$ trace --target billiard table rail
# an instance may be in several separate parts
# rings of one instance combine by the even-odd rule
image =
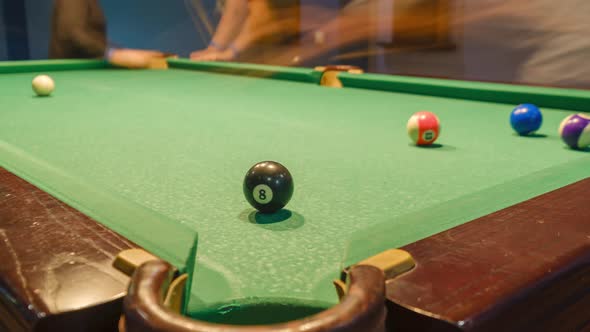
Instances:
[[[385,289],[387,313],[386,331],[590,331],[590,209],[590,178],[588,178],[485,216],[403,247],[398,264],[400,275],[375,278],[367,286]],[[4,250],[0,250],[0,292],[0,329],[12,331],[48,331],[65,330],[114,331],[123,309],[122,304],[128,280],[126,274],[112,262],[121,253],[138,246],[5,169],[0,169],[0,212]],[[149,309],[160,315],[170,315],[169,309],[162,308],[163,291],[176,272],[171,265],[154,260],[148,266],[159,264],[146,274],[159,276],[132,284],[131,289],[147,284],[152,290]],[[58,281],[59,291],[65,294],[75,294],[76,306],[70,304],[46,286],[48,276]],[[59,264],[49,264],[47,269],[38,267],[55,258],[72,257]],[[338,316],[342,304],[319,314]],[[345,269],[342,275],[355,280],[354,268]],[[139,313],[135,307],[125,305],[130,317]],[[64,235],[86,241],[63,241]],[[141,267],[135,277],[141,279],[146,275]],[[183,322],[189,318],[173,314]],[[104,287],[110,284],[115,285],[114,291]],[[42,235],[43,239],[35,240],[35,235]],[[89,283],[102,285],[89,288]],[[79,282],[90,274],[92,278]],[[350,321],[356,322],[362,315]]]
[[[348,273],[349,279],[349,288],[340,303],[328,309],[310,317],[283,323],[270,325],[253,325],[245,326],[218,324],[191,319],[169,309],[164,303],[164,294],[168,293],[168,287],[174,278],[174,267],[163,261],[158,260],[147,262],[137,268],[132,278],[127,296],[124,301],[124,321],[120,324],[121,328],[128,332],[156,332],[167,331],[190,332],[290,332],[302,331],[311,332],[329,331],[352,332],[360,331],[371,332],[385,332],[385,320],[386,316],[385,301],[385,275],[380,269],[369,265],[359,265],[351,268]]]
[[[590,233],[589,210],[590,180],[585,180],[472,221],[440,233],[403,247],[416,260],[416,266],[405,273],[386,281],[387,327],[390,331],[564,331],[590,330]],[[129,278],[113,266],[112,260],[119,252],[138,246],[125,239],[145,240],[108,223],[109,219],[92,215],[99,223],[84,215],[96,208],[80,211],[66,205],[76,203],[64,195],[55,198],[43,191],[63,183],[64,178],[55,176],[35,182],[44,186],[40,189],[0,168],[0,227],[4,249],[0,253],[0,330],[21,331],[94,331],[111,330],[119,320]],[[542,107],[587,112],[590,99],[589,92],[570,90],[367,74],[355,74],[345,70],[334,74],[343,87],[488,102],[513,104],[531,100]],[[320,85],[323,70],[226,63],[222,62],[204,63],[181,60],[168,60],[170,68],[200,70],[207,72],[279,79]],[[60,60],[0,64],[1,73],[26,73],[42,71],[83,70],[110,68],[106,62],[97,60]],[[549,183],[548,177],[566,179],[552,182],[561,185],[588,172],[587,161],[579,159],[568,166],[552,167],[550,172],[528,178]],[[2,166],[27,174],[48,174],[43,166],[27,160],[16,167]],[[167,237],[178,243],[192,244],[192,236],[178,236],[184,232],[166,230]],[[184,255],[173,251],[162,257],[173,265],[185,265]],[[380,232],[388,238],[383,243],[386,248],[399,237],[399,224],[390,232]],[[12,146],[5,146],[5,163],[23,154]],[[117,202],[111,199],[100,204],[103,210],[112,210]],[[63,303],[63,294],[74,295],[71,302]],[[114,285],[113,290],[99,294],[95,291],[106,291],[108,283]],[[368,228],[372,237],[380,233]],[[162,246],[162,250],[183,245]],[[78,186],[71,194],[80,195]],[[165,281],[160,289],[170,288]],[[436,206],[428,209],[440,213]]]
[[[387,281],[388,330],[397,332],[414,331],[464,332],[521,331],[549,332],[564,331],[590,331],[590,177],[577,182],[495,212],[400,248],[411,254],[418,264],[410,271]]]
[[[0,331],[104,331],[115,330],[129,278],[112,265],[113,260],[120,251],[138,247],[130,241],[5,169],[0,169]]]

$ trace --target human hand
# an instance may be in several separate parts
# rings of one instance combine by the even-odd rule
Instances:
[[[234,60],[238,57],[236,53],[233,49],[227,49],[222,51],[215,49],[209,48],[205,50],[192,52],[189,58],[194,61],[230,61]]]
[[[128,49],[115,49],[111,51],[108,60],[113,65],[129,68],[136,69],[148,68],[154,59],[160,59],[165,57],[164,53],[158,51],[150,50]]]
[[[198,61],[204,61],[202,59],[207,57],[214,53],[219,52],[221,51],[217,48],[212,46],[210,46],[205,49],[199,50],[198,50],[191,52],[189,57],[191,60]]]

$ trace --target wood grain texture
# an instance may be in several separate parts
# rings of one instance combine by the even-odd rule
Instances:
[[[57,331],[64,330],[104,331],[115,330],[129,278],[112,267],[113,259],[119,251],[137,246],[46,193],[4,169],[0,168],[0,322],[0,327],[12,331]]]
[[[590,178],[491,214],[404,247],[417,260],[417,267],[412,271],[387,283],[387,295],[391,312],[389,326],[396,331],[414,331],[418,325],[424,330],[457,331],[577,331],[590,328]]]

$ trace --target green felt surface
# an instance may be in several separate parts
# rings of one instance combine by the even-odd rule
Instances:
[[[355,88],[333,89],[305,83],[176,69],[164,71],[130,71],[106,69],[52,72],[57,88],[51,98],[34,98],[29,84],[35,73],[0,74],[0,163],[135,241],[178,262],[184,260],[196,233],[200,236],[189,311],[195,312],[234,300],[256,298],[265,303],[272,299],[292,298],[326,304],[338,300],[329,281],[345,266],[385,248],[400,246],[572,182],[590,176],[590,152],[567,150],[557,135],[558,122],[573,111],[544,108],[544,123],[539,137],[519,137],[513,134],[507,118],[514,105]],[[261,160],[276,160],[287,166],[294,177],[295,191],[286,220],[277,222],[257,217],[242,195],[242,178],[251,165]],[[422,109],[436,112],[443,124],[438,148],[420,148],[410,145],[405,126],[411,114]]]

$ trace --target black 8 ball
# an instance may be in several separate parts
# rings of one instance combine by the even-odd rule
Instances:
[[[256,209],[262,213],[273,213],[280,210],[288,203],[292,196],[294,189],[293,179],[287,168],[277,162],[271,161],[264,161],[256,164],[249,169],[244,179],[243,188],[244,195],[249,203]]]

